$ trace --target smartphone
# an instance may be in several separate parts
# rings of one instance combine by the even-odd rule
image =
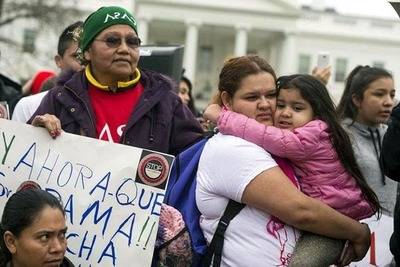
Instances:
[[[320,52],[319,54],[318,52],[317,63],[317,67],[320,68],[325,68],[329,66],[329,59],[330,61],[329,53],[327,52]]]

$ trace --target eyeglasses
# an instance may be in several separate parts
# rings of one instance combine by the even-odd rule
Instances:
[[[115,48],[119,47],[122,43],[122,40],[124,39],[127,46],[130,48],[134,49],[139,47],[141,43],[141,42],[140,38],[136,37],[130,37],[124,38],[114,36],[110,36],[103,39],[94,39],[95,41],[99,41],[103,42],[110,48]]]

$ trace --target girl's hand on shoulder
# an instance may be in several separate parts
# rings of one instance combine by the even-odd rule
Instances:
[[[55,116],[50,114],[46,114],[42,115],[38,115],[33,119],[31,124],[36,127],[43,127],[47,129],[51,137],[54,139],[61,134],[61,123],[59,119]]]
[[[222,110],[221,106],[220,106],[217,104],[210,104],[206,109],[203,114],[203,116],[205,119],[210,121],[217,124],[218,118]]]

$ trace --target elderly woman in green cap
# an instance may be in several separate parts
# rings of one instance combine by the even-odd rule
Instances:
[[[79,53],[86,67],[83,71],[74,74],[64,83],[51,90],[42,102],[30,121],[33,125],[45,127],[53,138],[57,137],[62,130],[66,132],[139,147],[172,154],[176,154],[202,137],[203,130],[190,111],[181,101],[175,91],[171,80],[162,75],[152,71],[138,68],[140,40],[137,34],[137,23],[132,14],[123,8],[114,6],[100,8],[89,16],[84,23],[79,42]]]

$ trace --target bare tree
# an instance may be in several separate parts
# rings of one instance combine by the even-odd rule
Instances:
[[[0,19],[2,17],[2,13],[3,9],[4,0],[0,0]]]
[[[56,27],[65,23],[65,21],[71,21],[71,17],[75,18],[82,14],[75,7],[76,1],[48,0],[0,0],[0,27],[7,25],[19,19],[28,18],[37,20],[39,24],[48,26],[51,25]]]

